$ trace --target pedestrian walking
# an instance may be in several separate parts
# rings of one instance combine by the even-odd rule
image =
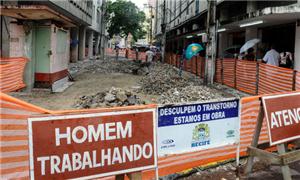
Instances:
[[[292,53],[288,52],[284,52],[280,53],[280,67],[291,68],[293,67],[293,62]]]
[[[267,52],[263,58],[263,61],[267,64],[275,66],[279,66],[280,55],[274,48],[272,44],[270,47],[270,50]]]
[[[118,60],[119,55],[119,51],[120,47],[119,43],[116,43],[115,47],[116,53],[116,60]]]
[[[147,59],[146,57],[146,62],[151,63],[153,61],[154,53],[153,51],[152,51],[148,48],[145,53],[146,53]]]

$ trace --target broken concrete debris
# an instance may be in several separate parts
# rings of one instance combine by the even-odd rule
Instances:
[[[160,95],[164,93],[173,88],[182,88],[187,86],[198,85],[202,84],[202,82],[199,78],[194,75],[189,73],[185,73],[184,72],[182,76],[179,76],[179,69],[178,69],[167,64],[158,63],[154,63],[148,68],[150,69],[148,74],[142,78],[141,83],[140,81],[141,88],[141,92],[147,94]]]
[[[139,98],[139,97],[128,90],[124,90],[120,88],[117,88],[113,87],[109,90],[104,92],[100,92],[96,94],[88,96],[81,96],[74,106],[77,108],[84,108],[86,109],[100,107],[112,107],[123,106],[138,105],[145,104],[145,102]]]
[[[105,60],[98,60],[89,62],[89,65],[80,65],[83,71],[94,73],[106,74],[119,72],[120,73],[128,73],[138,75],[142,77],[140,81],[131,89],[132,91],[112,87],[109,91],[102,92],[89,96],[82,96],[75,105],[75,107],[80,108],[111,107],[144,104],[149,101],[139,98],[149,95],[153,95],[155,98],[150,102],[162,104],[167,104],[205,101],[213,99],[219,99],[236,96],[237,97],[243,95],[236,93],[236,90],[232,90],[228,91],[229,88],[222,85],[215,84],[211,86],[204,86],[200,78],[191,73],[183,72],[181,76],[179,74],[179,69],[170,65],[158,62],[154,62],[150,65],[145,63],[123,60],[118,61],[111,59],[107,59]]]
[[[212,88],[205,86],[197,86],[189,85],[185,87],[173,88],[161,94],[161,95],[157,101],[161,104],[165,104],[180,103],[187,102],[204,101],[212,99],[221,99],[227,96],[225,95],[227,94],[223,94]]]
[[[82,73],[83,72],[87,72],[95,74],[96,73],[108,74],[113,73],[127,73],[139,75],[144,75],[148,73],[148,68],[142,67],[141,63],[139,61],[123,60],[104,59],[105,60],[96,60],[84,62],[85,61],[80,61],[76,63],[71,63],[69,66],[69,71],[72,75],[74,74],[78,74],[78,72]]]

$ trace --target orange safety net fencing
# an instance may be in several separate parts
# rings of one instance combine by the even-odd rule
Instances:
[[[252,95],[260,95],[264,94],[282,92],[300,90],[300,72],[292,69],[274,66],[254,61],[241,60],[235,59],[226,58],[222,59],[217,59],[215,65],[215,82],[220,83]],[[190,72],[199,76],[203,79],[205,72],[205,58],[199,56],[195,56],[190,60],[183,60],[183,70]],[[165,58],[165,62],[169,64],[174,66],[179,67],[176,63],[175,65],[173,58],[176,55],[171,53],[166,53]]]
[[[0,91],[3,92],[9,92],[18,90],[25,87],[25,85],[23,81],[23,77],[25,66],[28,61],[28,59],[23,57],[17,57],[13,58],[0,58]]]
[[[186,61],[187,60],[182,60],[180,55],[178,55],[170,53],[166,53],[164,62],[171,65],[175,66],[178,68],[182,67],[183,70],[194,74],[203,78],[205,73],[205,58],[200,56],[196,56],[194,57],[190,60]],[[183,63],[182,64],[182,65],[179,64]]]
[[[59,114],[82,113],[93,113],[111,111],[113,110],[107,108],[101,109],[77,110],[53,111],[47,110],[22,101],[0,92],[1,118],[0,122],[1,126],[0,133],[1,140],[0,157],[0,179],[5,179],[20,178],[29,179],[29,156],[28,133],[28,123],[27,119],[29,116],[41,114]],[[237,145],[229,145],[221,147],[198,151],[194,152],[168,156],[164,157],[159,157],[158,164],[159,176],[163,176],[185,170],[193,167],[234,158],[237,152]],[[240,144],[240,155],[246,155],[246,149],[251,143],[258,115],[260,103],[259,96],[241,98],[241,109]],[[260,142],[264,142],[268,141],[268,137],[265,123],[261,132]],[[153,170],[143,172],[143,179],[149,179],[155,176],[154,170]],[[133,106],[129,108],[139,109],[143,108],[156,107],[156,105],[149,105],[147,106]],[[115,111],[121,111],[129,107],[121,107],[112,109]]]
[[[258,94],[264,94],[281,92],[292,91],[297,90],[297,84],[299,83],[300,79],[297,79],[300,73],[294,70],[270,65],[253,61],[240,60],[232,59],[218,59],[216,63],[216,82],[221,83],[234,88],[253,95]]]

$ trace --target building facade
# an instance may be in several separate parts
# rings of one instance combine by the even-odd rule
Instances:
[[[27,57],[29,61],[26,66],[25,73],[25,80],[28,91],[35,87],[45,87],[54,90],[63,87],[68,80],[68,63],[93,57],[104,52],[104,42],[106,38],[103,31],[105,30],[105,22],[103,18],[105,4],[105,0],[73,0],[65,1],[49,0],[33,1],[20,0],[16,1],[1,1],[1,57]]]
[[[300,1],[235,1],[217,0],[217,10],[216,14],[218,34],[217,37],[217,51],[218,57],[223,57],[226,49],[233,47],[240,47],[248,40],[256,38],[260,39],[260,43],[255,47],[258,59],[262,58],[268,46],[272,44],[278,52],[290,52],[294,54],[294,69],[300,70],[300,11]],[[162,41],[165,31],[166,41],[166,52],[181,53],[184,48],[189,44],[193,42],[202,43],[206,38],[207,1],[199,0],[182,0],[178,1],[166,0],[156,0],[155,11],[155,24],[154,35],[156,39]]]

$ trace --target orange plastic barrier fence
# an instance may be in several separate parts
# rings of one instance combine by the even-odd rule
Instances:
[[[300,90],[300,72],[297,72],[296,75],[296,81],[295,88],[296,90]]]
[[[180,62],[181,64],[180,60],[181,56],[179,55],[177,55],[176,58],[176,67],[179,68],[180,68]]]
[[[203,79],[205,72],[205,58],[203,57],[198,56],[194,57],[190,60],[184,60],[183,63],[183,70],[190,72],[197,75],[197,76],[201,76]],[[175,66],[178,68],[180,68],[180,60],[181,56],[180,55],[176,55],[171,53],[166,53],[165,56],[165,63]]]
[[[120,49],[119,52],[119,57],[124,57],[125,59],[126,53],[126,49]]]
[[[28,60],[29,59],[21,57],[18,57],[14,58],[6,58],[0,59],[0,91],[3,92],[11,92],[25,87],[25,85],[23,81],[23,77],[25,66]]]
[[[264,64],[259,64],[259,81],[258,94],[264,94],[271,93],[288,91],[292,91],[293,89],[293,70],[285,68],[282,68],[270,65]]]
[[[191,60],[191,71],[193,74],[197,74],[197,58],[195,55]]]
[[[136,60],[136,51],[130,50],[128,52],[128,59],[135,60]]]
[[[202,78],[204,78],[205,72],[205,58],[203,57],[197,56],[197,58],[198,62],[197,60],[198,66],[199,69],[198,70],[199,73],[197,74]]]
[[[296,90],[300,90],[300,73],[294,70],[265,64],[252,61],[241,60],[229,59],[218,59],[216,62],[215,81],[237,89],[250,94],[266,94],[271,93],[284,92]]]
[[[111,48],[106,48],[105,50],[105,54],[110,56],[114,56],[115,54],[114,50]]]
[[[191,72],[192,68],[192,59],[188,60],[184,60],[186,61],[186,69],[184,69],[188,72]]]
[[[144,52],[139,52],[138,55],[138,60],[145,61],[146,61],[146,53]]]
[[[236,88],[239,90],[246,92],[250,94],[257,94],[256,90],[257,82],[257,78],[256,69],[257,63],[253,61],[249,61],[237,60],[236,69]]]
[[[27,118],[32,115],[37,114],[50,113],[50,111],[37,107],[19,100],[11,97],[3,93],[0,93],[0,123],[1,127],[0,132],[0,159],[1,157],[0,166],[0,179],[5,179],[24,178],[29,179],[29,151],[27,123]]]
[[[227,86],[234,87],[235,87],[235,61],[236,63],[235,59],[223,59],[223,83],[227,85]]]
[[[57,111],[50,111],[30,104],[11,97],[3,93],[0,93],[1,120],[0,121],[1,127],[0,134],[1,138],[0,159],[0,170],[1,172],[0,179],[5,179],[20,178],[29,179],[29,165],[28,142],[27,119],[29,116],[37,114],[67,114],[76,112],[81,113],[105,112],[112,109],[75,110]],[[236,151],[236,145],[230,145],[217,148],[182,154],[165,157],[160,157],[158,162],[159,174],[161,176],[185,170],[193,167],[227,159],[235,157]],[[241,119],[240,138],[241,142],[240,147],[241,149],[240,154],[245,156],[247,146],[250,145],[255,127],[260,104],[259,97],[255,96],[241,99]],[[264,142],[268,141],[268,137],[265,124],[264,125],[261,133],[260,142]],[[145,171],[143,174],[143,179],[149,179],[154,177],[154,171]],[[121,107],[113,109],[116,111],[126,110],[126,107]],[[137,108],[145,108],[145,106],[138,106]]]
[[[215,82],[222,83],[222,59],[218,59],[216,60],[215,71]]]

